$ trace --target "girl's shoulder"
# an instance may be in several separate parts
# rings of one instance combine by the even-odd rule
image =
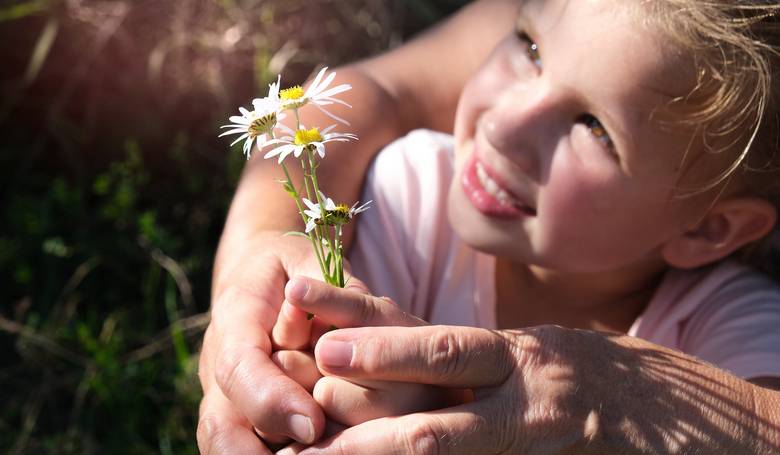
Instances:
[[[481,283],[492,283],[493,279],[483,279],[492,273],[493,260],[467,247],[455,234],[448,223],[446,199],[454,172],[453,139],[451,135],[425,130],[415,130],[385,147],[376,158],[367,175],[361,201],[373,200],[372,208],[359,216],[355,240],[350,256],[353,271],[375,294],[389,296],[405,310],[431,322],[463,325],[488,324],[493,320],[488,310],[493,307],[488,295],[485,299],[486,303],[475,310],[475,290],[482,292]]]
[[[454,162],[453,152],[454,148],[454,140],[452,135],[425,129],[414,130],[390,143],[379,152],[369,172],[369,178],[378,178],[392,173],[395,178],[406,177],[410,180],[421,180],[426,181],[432,178],[451,178]],[[372,177],[371,174],[379,174]]]
[[[729,260],[694,270],[672,270],[667,273],[654,297],[634,328],[637,336],[687,352],[746,378],[760,376],[780,376],[780,313],[780,285],[769,277],[745,265]]]
[[[368,171],[364,187],[364,199],[372,199],[376,207],[389,213],[395,218],[414,223],[424,215],[445,214],[443,205],[454,173],[453,140],[451,135],[428,130],[415,130],[386,146],[377,156]]]

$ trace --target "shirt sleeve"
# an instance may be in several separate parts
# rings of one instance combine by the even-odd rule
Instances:
[[[707,281],[718,284],[717,289],[697,309],[684,324],[682,344],[683,350],[703,360],[707,361],[744,379],[760,377],[780,377],[780,288],[772,280],[749,269],[736,265],[730,269],[723,270],[720,276],[711,276]]]

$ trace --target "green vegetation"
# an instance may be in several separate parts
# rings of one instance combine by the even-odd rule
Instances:
[[[461,5],[466,1],[418,0],[395,2],[344,0],[161,0],[151,1],[31,0],[0,2],[0,128],[0,385],[0,453],[196,453],[195,432],[200,391],[196,375],[198,345],[208,320],[211,263],[230,198],[244,162],[240,150],[227,150],[228,141],[217,138],[218,126],[241,105],[264,92],[276,72],[283,72],[287,82],[300,82],[319,64],[335,65],[388,48]]]

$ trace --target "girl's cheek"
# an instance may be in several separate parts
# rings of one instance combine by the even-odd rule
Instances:
[[[616,198],[614,192],[610,190],[610,185],[608,176],[591,168],[580,166],[575,163],[567,163],[553,168],[546,186],[548,190],[545,195],[551,205],[556,217],[567,219],[586,219],[590,220],[614,215]]]

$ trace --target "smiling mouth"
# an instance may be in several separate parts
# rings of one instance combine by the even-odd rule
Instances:
[[[483,164],[478,160],[476,160],[475,165],[477,177],[484,190],[497,199],[500,204],[507,206],[511,206],[521,211],[527,215],[536,216],[536,210],[524,204],[508,192],[499,186],[497,182],[490,177]]]
[[[521,201],[518,197],[502,187],[500,183],[492,177],[489,168],[480,162],[476,155],[472,155],[466,165],[461,181],[465,193],[473,206],[486,215],[493,217],[511,219],[525,216],[536,217],[536,210]]]
[[[491,179],[484,167],[478,160],[475,164],[476,168],[476,172],[483,189],[495,197],[501,203],[505,205],[513,205],[517,207],[523,206],[522,204],[514,198],[507,192],[501,188],[499,186],[493,179]]]

